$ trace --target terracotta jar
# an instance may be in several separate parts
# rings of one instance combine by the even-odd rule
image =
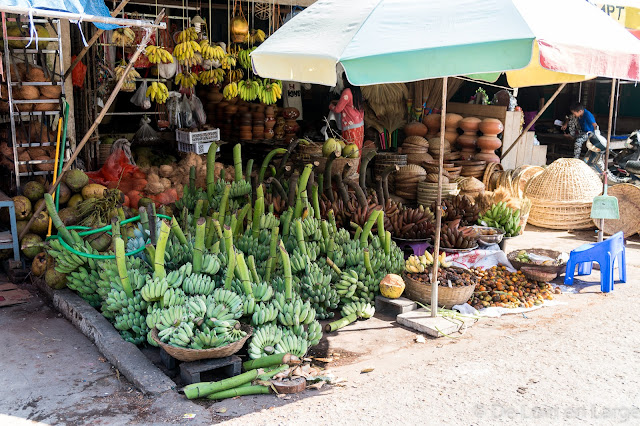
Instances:
[[[290,120],[295,120],[300,116],[300,112],[295,108],[291,107],[287,107],[282,110],[282,115],[285,119]]]
[[[411,122],[404,126],[404,132],[407,137],[412,136],[418,136],[422,137],[426,136],[428,131],[428,127],[424,124],[419,122]]]
[[[495,154],[495,150],[501,147],[502,141],[496,136],[503,131],[504,127],[501,121],[493,118],[488,118],[479,123],[479,129],[483,134],[483,136],[479,137],[477,141],[477,146],[481,149],[480,153],[476,154],[474,158],[487,161],[488,162],[500,163],[500,158]]]
[[[276,123],[276,119],[272,116],[267,116],[264,121],[264,125],[266,129],[273,129]]]
[[[451,144],[455,143],[459,135],[457,131],[458,126],[460,121],[462,120],[462,116],[458,115],[459,114],[447,113],[445,119],[445,137]]]
[[[423,118],[423,123],[428,127],[427,139],[431,138],[440,132],[440,126],[441,114],[429,114]]]
[[[264,135],[264,139],[267,140],[273,139],[275,135],[273,128],[268,128],[270,129],[265,128]]]
[[[482,120],[476,117],[468,117],[463,119],[459,122],[459,126],[464,132],[464,134],[459,136],[457,140],[458,145],[461,147],[461,158],[464,160],[469,160],[475,155],[476,151],[477,134],[479,125]]]

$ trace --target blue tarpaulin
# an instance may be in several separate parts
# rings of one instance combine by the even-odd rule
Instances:
[[[0,10],[2,5],[9,6],[36,9],[33,14],[37,16],[37,9],[60,11],[79,14],[107,17],[111,17],[110,12],[103,0],[0,0]],[[105,30],[110,30],[118,27],[117,25],[98,23],[93,23],[99,28]]]

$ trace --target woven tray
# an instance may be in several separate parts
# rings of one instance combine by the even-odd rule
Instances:
[[[532,200],[532,205],[528,222],[530,224],[547,229],[568,230],[590,229],[594,228],[593,220],[590,217],[591,207],[592,203],[556,203],[546,202],[546,204],[536,204],[536,200]]]
[[[475,283],[470,285],[462,287],[456,287],[438,286],[438,306],[450,309],[455,305],[462,304],[468,301],[473,294],[476,285]],[[426,285],[412,279],[405,274],[403,274],[406,286],[403,296],[426,305],[431,305],[431,285]]]
[[[522,250],[517,250],[509,253],[507,257],[513,267],[519,270],[523,267],[527,267],[539,271],[551,273],[560,274],[565,270],[567,264],[544,266],[546,265],[537,265],[530,263],[526,263],[515,260],[517,254]],[[544,249],[526,249],[526,253],[531,253],[556,259],[561,253],[557,251]]]
[[[640,231],[640,188],[634,185],[628,184],[617,184],[608,189],[608,195],[614,196],[618,199],[620,219],[614,220],[605,220],[603,230],[605,235],[612,235],[620,231],[623,231],[625,237],[629,237]],[[598,228],[600,225],[600,219],[594,219],[593,221]]]
[[[253,329],[250,325],[242,324],[241,329],[247,333],[242,339],[228,345],[222,347],[202,350],[181,348],[170,345],[160,341],[158,337],[158,331],[155,327],[152,331],[152,337],[154,341],[170,355],[177,360],[188,362],[206,359],[223,358],[235,354],[243,347],[245,342],[251,337]]]

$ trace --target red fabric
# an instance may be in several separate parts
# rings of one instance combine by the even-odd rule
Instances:
[[[330,109],[337,113],[341,114],[342,127],[346,128],[363,122],[364,116],[364,112],[354,108],[353,103],[353,96],[351,90],[347,88],[342,92],[341,97],[336,106],[332,105],[331,104]]]
[[[87,66],[80,61],[74,67],[72,71],[72,84],[77,87],[81,89],[83,88],[87,69]],[[72,58],[72,63],[76,58],[75,54]]]
[[[573,74],[608,77],[640,81],[640,66],[638,55],[631,54],[623,52],[609,51],[598,49],[586,49],[581,45],[571,45],[559,43],[550,44],[542,40],[538,40],[540,51],[540,63],[543,68],[554,71]]]
[[[347,130],[342,132],[342,136],[347,142],[356,144],[360,152],[362,150],[364,138],[364,125],[356,128]]]

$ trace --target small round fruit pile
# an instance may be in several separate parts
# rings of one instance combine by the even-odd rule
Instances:
[[[478,310],[486,307],[523,308],[527,308],[542,304],[544,300],[553,300],[553,294],[561,294],[559,287],[553,288],[550,284],[528,280],[521,271],[510,273],[505,266],[496,266],[486,270],[480,269],[472,269],[475,274],[480,278],[479,282],[475,289],[473,297],[468,303]]]

